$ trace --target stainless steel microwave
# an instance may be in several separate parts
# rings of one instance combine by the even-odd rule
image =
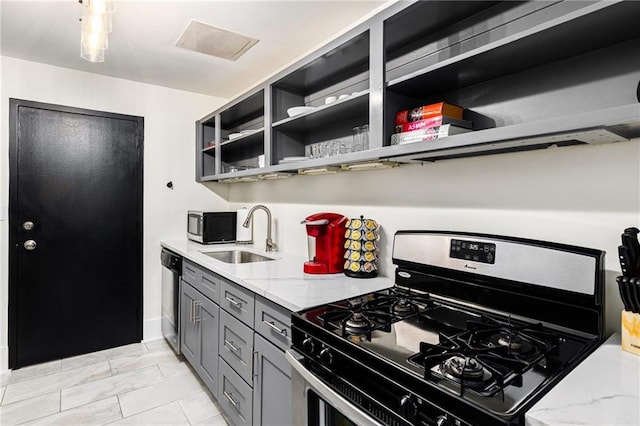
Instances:
[[[214,212],[188,211],[187,226],[187,237],[191,240],[204,244],[209,244],[232,243],[236,241],[236,228],[237,214],[235,211],[231,212]]]

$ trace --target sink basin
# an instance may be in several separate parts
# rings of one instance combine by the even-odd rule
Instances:
[[[238,264],[256,262],[261,262],[274,260],[274,259],[250,252],[241,250],[228,250],[230,251],[207,252],[202,253],[213,258],[227,263]]]

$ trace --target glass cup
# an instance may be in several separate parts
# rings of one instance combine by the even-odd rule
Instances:
[[[335,156],[339,154],[340,150],[340,142],[335,140],[330,142],[329,143],[329,156]]]
[[[368,150],[369,148],[369,126],[367,125],[362,125],[364,126],[360,126],[360,141],[363,150]]]

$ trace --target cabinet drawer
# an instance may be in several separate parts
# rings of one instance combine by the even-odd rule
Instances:
[[[219,394],[218,401],[220,405],[225,412],[231,419],[235,425],[250,425],[252,421],[253,402],[252,401],[252,388],[248,386],[222,358],[219,360]]]
[[[283,350],[287,350],[291,345],[291,312],[288,310],[260,296],[256,296],[255,307],[255,331],[260,334],[276,346]]]
[[[215,303],[219,304],[221,278],[220,276],[188,260],[184,259],[183,264],[183,280],[187,282]]]
[[[187,282],[192,285],[196,284],[198,280],[198,274],[200,267],[194,263],[186,259],[183,259],[182,276],[183,280]]]
[[[221,309],[220,326],[219,355],[248,383],[252,385],[253,379],[252,374],[253,368],[252,364],[253,358],[253,330],[233,317]]]
[[[254,299],[254,293],[235,284],[227,279],[221,278],[221,288],[219,305],[232,315],[253,329],[254,319],[254,308],[255,304]]]

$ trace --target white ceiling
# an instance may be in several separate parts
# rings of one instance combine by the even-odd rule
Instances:
[[[233,97],[311,50],[382,5],[385,0],[329,1],[296,0],[292,1],[168,1],[122,0],[118,1],[105,62],[96,64],[80,59],[80,24],[81,6],[77,0],[30,1],[26,0],[1,0],[0,5],[0,54],[8,56],[74,69],[226,98]],[[261,40],[235,62],[176,47],[175,43],[192,19]]]

